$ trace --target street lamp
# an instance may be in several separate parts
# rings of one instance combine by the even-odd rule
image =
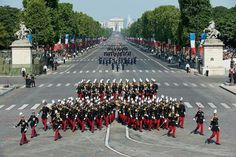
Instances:
[[[234,58],[232,55],[230,65],[230,78],[231,80],[230,85],[232,85],[233,87],[234,83],[233,71],[234,69],[233,70],[234,66],[235,61],[232,59]]]

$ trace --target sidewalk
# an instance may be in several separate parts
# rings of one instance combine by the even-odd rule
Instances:
[[[12,91],[18,87],[14,85],[9,85],[9,86],[2,84],[0,84],[0,96],[2,96]]]
[[[225,90],[235,95],[236,95],[236,85],[232,86],[231,86],[228,84],[221,84],[220,87]]]

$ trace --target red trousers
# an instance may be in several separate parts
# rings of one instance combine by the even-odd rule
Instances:
[[[96,118],[96,123],[99,130],[103,129],[102,128],[102,119],[100,118]]]
[[[85,126],[84,125],[84,121],[78,118],[77,120],[78,124],[80,127],[82,132],[84,132]]]
[[[181,117],[180,115],[179,119],[179,123],[181,128],[184,128],[185,117]]]
[[[66,131],[67,121],[68,120],[63,120],[62,123],[62,128],[65,132]]]
[[[114,98],[114,100],[116,100],[117,94],[116,93],[112,93],[112,95]]]
[[[104,116],[105,126],[107,127],[109,124],[108,120],[108,116]]]
[[[71,130],[74,132],[76,129],[76,122],[72,119],[68,118],[68,121],[71,127]]]
[[[143,127],[143,120],[141,118],[139,121],[139,130],[142,131]]]
[[[26,136],[25,132],[22,132],[22,135],[20,141],[20,145],[25,144],[23,143],[28,143],[28,140]]]
[[[176,126],[169,126],[168,136],[169,135],[170,135],[172,131],[172,136],[175,137],[176,133]]]
[[[221,131],[212,131],[212,136],[211,134],[210,139],[211,141],[213,137],[214,138],[216,135],[216,143],[219,144],[220,132]]]
[[[61,139],[61,136],[59,130],[60,129],[55,129],[54,134],[54,139],[55,141],[59,139],[60,137]]]
[[[160,126],[160,119],[155,119],[155,121],[156,129],[159,130]]]
[[[44,127],[45,132],[47,129],[47,118],[42,118],[42,122]]]
[[[37,134],[34,126],[32,127],[31,128],[31,138],[35,137]]]
[[[200,134],[203,135],[204,125],[204,123],[197,123],[197,126],[194,131],[195,133],[199,128],[200,130]]]

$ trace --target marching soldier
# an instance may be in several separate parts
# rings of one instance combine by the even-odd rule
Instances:
[[[196,120],[197,125],[194,131],[195,134],[197,134],[197,130],[200,129],[200,135],[205,135],[203,134],[204,126],[205,118],[204,117],[204,113],[201,109],[199,106],[198,111],[193,119],[195,122]]]
[[[171,134],[172,131],[172,136],[174,138],[176,138],[176,127],[178,123],[178,114],[175,114],[173,110],[171,114],[170,112],[169,121],[169,127],[168,136],[170,136]]]
[[[183,99],[181,96],[178,110],[179,118],[179,122],[180,128],[184,128],[185,116],[186,108],[185,110],[185,105],[183,103]]]
[[[42,112],[41,119],[42,117],[42,122],[44,127],[44,131],[46,131],[48,127],[47,124],[47,119],[49,115],[50,110],[49,109],[47,106],[47,102],[44,100],[42,102],[43,106],[44,105],[39,112],[38,115]]]
[[[60,115],[61,114],[57,113],[55,118],[53,119],[53,123],[54,137],[54,141],[58,140],[58,139],[62,138],[61,133],[60,135],[59,129],[61,128],[62,118],[61,120]]]
[[[31,116],[30,117],[27,122],[30,123],[31,129],[31,138],[38,136],[37,135],[35,127],[36,127],[39,121],[39,119],[35,116],[35,112],[33,111]]]
[[[212,132],[212,136],[211,134],[210,138],[207,139],[207,140],[209,144],[212,140],[212,137],[213,139],[216,135],[216,142],[214,142],[218,145],[220,145],[219,139],[220,137],[220,128],[218,122],[217,110],[214,110],[214,114],[212,119],[211,120],[209,128],[209,130],[213,131]]]
[[[27,144],[28,142],[28,138],[27,140],[26,133],[28,128],[28,124],[25,119],[23,113],[20,113],[21,120],[20,121],[15,127],[15,128],[19,126],[21,126],[21,136],[22,134],[20,141],[20,145]]]

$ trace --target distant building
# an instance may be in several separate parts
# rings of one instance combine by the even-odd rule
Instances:
[[[107,27],[112,29],[112,30],[117,32],[121,32],[121,31],[124,27],[124,19],[122,18],[117,17],[110,19],[108,23]]]

